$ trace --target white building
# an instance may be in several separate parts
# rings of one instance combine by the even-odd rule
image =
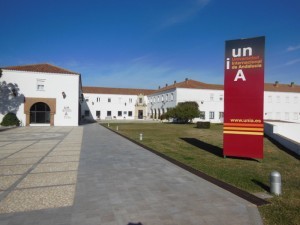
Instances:
[[[74,72],[48,64],[34,64],[36,65],[14,66],[1,68],[0,81],[1,86],[0,99],[0,121],[2,121],[3,116],[9,112],[15,113],[23,126],[45,125],[46,126],[78,126],[79,120],[79,99],[81,91],[81,77],[79,73]]]
[[[145,119],[148,117],[147,108],[148,101],[146,96],[154,91],[153,90],[137,89],[118,88],[96,87],[83,87],[82,89],[84,97],[84,102],[82,105],[82,119],[89,120],[109,120],[113,119],[122,120]]]
[[[276,81],[273,85],[269,83],[265,84],[264,103],[264,120],[278,120],[294,122],[300,122],[300,86],[293,83],[289,84],[280,84]]]
[[[96,120],[115,119],[119,120],[148,119],[159,119],[161,115],[181,102],[194,101],[198,103],[201,114],[195,121],[210,121],[214,123],[219,123],[223,122],[224,110],[224,89],[223,85],[208,84],[193,80],[186,79],[185,81],[166,86],[157,90],[118,88],[96,87],[81,87],[81,77],[79,73],[74,72],[48,64],[38,64],[32,65],[5,67],[0,70],[0,82],[1,86],[0,99],[0,121],[2,121],[3,116],[9,112],[14,112],[24,125],[77,126],[80,119],[89,120]],[[293,83],[289,84],[280,84],[277,82],[274,84],[265,84],[264,103],[264,119],[269,120],[280,120],[294,122],[300,122],[300,86]]]
[[[175,107],[178,103],[188,101],[194,101],[198,103],[200,112],[201,112],[200,118],[196,118],[195,121],[209,121],[215,123],[223,122],[224,110],[224,85],[207,84],[193,80],[186,79],[185,81],[178,83],[174,82],[174,84],[160,88],[153,93],[148,95],[149,102],[148,109],[151,118],[157,119],[170,108]],[[279,84],[277,81],[275,84],[265,83],[264,102],[264,119],[269,120],[280,120],[294,122],[300,122],[300,86],[293,83],[289,84]]]

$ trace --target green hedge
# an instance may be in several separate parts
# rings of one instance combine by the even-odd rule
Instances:
[[[3,119],[0,125],[3,126],[19,126],[20,124],[20,122],[16,115],[13,113],[7,113],[3,118]]]
[[[197,128],[204,129],[210,129],[210,122],[198,122],[196,123],[197,127]]]

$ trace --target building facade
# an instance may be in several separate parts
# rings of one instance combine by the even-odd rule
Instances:
[[[222,123],[224,116],[224,86],[220,85],[208,84],[193,80],[186,79],[185,81],[178,83],[174,82],[174,84],[163,87],[148,95],[149,102],[148,106],[148,110],[150,113],[150,118],[159,119],[162,114],[168,111],[169,108],[175,107],[178,103],[188,101],[194,101],[198,103],[200,112],[200,118],[195,118],[194,122],[199,121],[209,121],[215,123]],[[264,86],[264,120],[280,120],[292,122],[300,122],[300,86],[293,83],[289,84],[280,84],[277,82],[273,84],[267,82]]]
[[[80,101],[79,101],[81,86],[81,78],[79,73],[74,72],[55,66],[48,64],[36,64],[34,65],[16,66],[6,67],[2,68],[0,81],[1,85],[0,100],[0,121],[2,121],[3,116],[9,112],[15,113],[20,121],[22,126],[78,126],[79,122],[79,108]]]
[[[173,85],[167,85],[164,87],[157,90],[153,93],[148,96],[149,103],[148,109],[150,113],[150,117],[155,119],[159,119],[161,115],[168,111],[168,109],[173,108],[179,103],[189,101],[193,101],[198,103],[200,112],[200,118],[195,118],[194,122],[199,121],[210,121],[214,123],[218,123],[223,122],[224,112],[224,94],[222,85],[214,85],[208,84],[193,80],[186,79],[185,81],[177,83],[175,81]]]
[[[148,118],[147,106],[148,102],[147,95],[153,92],[153,90],[137,89],[117,88],[95,87],[84,87],[82,88],[84,99],[81,110],[83,120],[110,120],[114,119],[119,120],[125,120],[144,119]]]
[[[16,66],[0,68],[0,82],[1,86],[0,95],[0,121],[2,121],[3,116],[9,112],[15,113],[23,126],[77,126],[81,120],[133,120],[150,119],[159,120],[161,115],[167,112],[170,108],[174,108],[179,103],[189,101],[194,101],[198,103],[200,112],[199,118],[195,118],[194,122],[199,121],[209,121],[213,123],[222,123],[224,116],[224,85],[208,84],[193,80],[186,79],[182,82],[175,82],[171,85],[167,85],[156,90],[142,89],[117,88],[99,87],[81,87],[81,74],[48,64],[36,64],[34,65]],[[287,84],[280,84],[276,81],[274,84],[266,83],[264,87],[264,120],[279,120],[293,122],[300,122],[300,86],[293,83]]]

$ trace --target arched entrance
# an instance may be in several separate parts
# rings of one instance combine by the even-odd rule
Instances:
[[[46,103],[40,102],[36,102],[38,103],[33,104],[30,109],[30,124],[50,124],[50,108]]]
[[[33,98],[27,97],[25,98],[24,107],[24,113],[26,116],[26,126],[34,125],[42,125],[40,126],[47,125],[54,126],[54,116],[56,112],[56,99],[52,98]]]

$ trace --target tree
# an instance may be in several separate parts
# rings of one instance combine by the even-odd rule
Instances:
[[[162,118],[166,118],[167,119],[172,118],[176,120],[177,122],[182,123],[186,123],[190,122],[195,118],[200,116],[199,105],[195,102],[182,102],[184,103],[179,103],[176,107],[169,110],[168,111],[168,112],[162,115]]]
[[[1,83],[0,81],[0,114],[6,115],[7,113],[11,112],[16,114],[21,104],[24,103],[24,95],[20,93],[20,89],[16,83],[7,83],[6,81],[2,81]]]

